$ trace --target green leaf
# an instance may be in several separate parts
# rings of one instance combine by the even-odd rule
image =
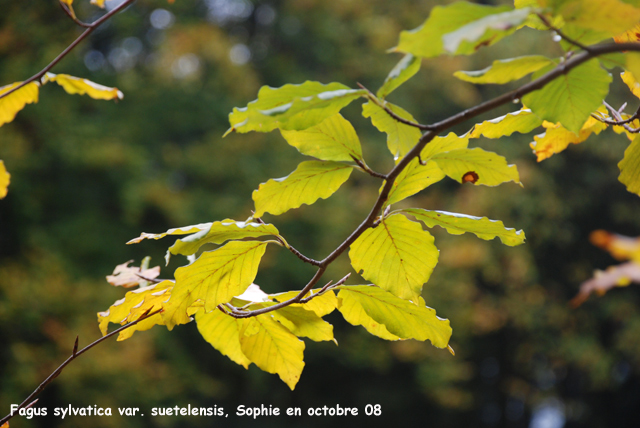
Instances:
[[[239,335],[243,321],[225,314],[219,310],[216,309],[208,313],[203,310],[198,311],[195,317],[198,330],[204,339],[214,347],[218,351],[229,358],[236,363],[247,369],[251,362],[242,351]]]
[[[17,113],[24,108],[26,104],[34,103],[38,103],[39,87],[39,83],[35,82],[30,82],[21,88],[2,98],[0,98],[0,127],[6,123],[12,122]],[[15,82],[15,83],[5,86],[0,87],[0,96],[21,84],[23,82]]]
[[[270,373],[277,373],[282,380],[293,390],[299,380],[305,364],[303,360],[304,343],[283,326],[272,318],[268,313],[244,320],[244,326],[240,333],[241,350],[247,358],[261,369]]]
[[[173,326],[184,321],[187,317],[187,310],[194,302],[201,300],[204,305],[205,311],[209,312],[215,309],[217,305],[228,302],[235,296],[242,294],[255,279],[260,261],[266,248],[267,242],[253,241],[233,241],[213,251],[204,253],[192,264],[178,268],[175,272],[176,283],[171,298],[164,306],[163,314],[167,327],[171,330]]]
[[[370,101],[363,105],[363,111],[362,113],[365,118],[371,118],[372,123],[378,130],[387,134],[387,145],[389,150],[397,161],[403,157],[418,141],[422,134],[418,128],[401,123],[393,118],[381,107]],[[385,101],[385,105],[394,113],[400,117],[415,122],[415,120],[412,115],[402,108]]]
[[[398,45],[394,50],[415,55],[419,57],[435,57],[445,52],[444,36],[449,34],[448,48],[452,48],[456,39],[461,40],[456,34],[452,38],[451,33],[463,28],[467,25],[472,25],[480,19],[511,11],[511,8],[507,6],[493,7],[464,2],[459,2],[446,6],[438,6],[434,7],[429,17],[422,26],[410,31],[401,32]],[[451,53],[460,54],[474,53],[477,45],[483,44],[490,45],[496,42],[501,38],[495,30],[480,35],[480,39],[470,43],[464,43]],[[470,30],[464,29],[462,37]]]
[[[336,82],[325,85],[317,82],[308,81],[299,85],[288,84],[278,88],[263,86],[259,91],[257,100],[252,101],[245,108],[234,108],[229,117],[231,127],[225,135],[233,131],[244,133],[252,131],[269,132],[277,128],[287,130],[303,130],[318,124],[327,118],[336,114],[344,107],[357,98],[367,93],[363,90],[354,90]]]
[[[303,304],[292,304],[293,307],[300,307],[313,312],[320,317],[324,317],[336,309],[338,302],[336,297],[333,291],[329,290],[319,296],[314,298],[308,302]],[[292,291],[270,295],[268,296],[280,302],[288,300],[298,295],[301,291],[297,290],[298,291]],[[321,290],[317,289],[312,291],[312,293],[318,293]],[[307,293],[304,297],[308,297],[311,293]]]
[[[561,1],[550,2],[555,12],[561,14],[567,24],[572,24],[600,32],[604,32],[609,34],[609,36],[615,36],[631,28],[640,21],[640,9],[619,0],[559,0]]]
[[[267,212],[277,216],[291,209],[299,207],[303,204],[311,205],[320,198],[326,199],[338,190],[341,185],[348,180],[352,170],[351,166],[334,162],[314,161],[307,161],[299,164],[297,169],[288,176],[278,179],[272,179],[259,185],[259,189],[254,191],[252,195],[256,208],[254,217],[258,218]]]
[[[193,225],[170,229],[163,233],[156,234],[143,232],[140,236],[131,240],[126,243],[131,244],[138,243],[145,239],[152,239],[157,240],[162,238],[168,235],[184,235],[191,234],[207,230],[211,227],[212,223],[200,223],[202,224]]]
[[[481,239],[488,240],[499,238],[504,245],[513,246],[523,244],[525,240],[525,235],[521,229],[517,231],[512,228],[506,228],[502,221],[495,220],[491,220],[486,217],[478,217],[461,214],[442,211],[432,211],[415,208],[402,210],[402,212],[409,214],[421,221],[428,227],[432,228],[437,225],[447,230],[448,234],[459,235],[469,232],[474,234]]]
[[[427,161],[437,154],[454,150],[467,148],[469,140],[468,134],[461,136],[457,136],[455,133],[451,132],[446,136],[442,137],[437,136],[425,146],[421,152],[421,158],[423,161]]]
[[[400,61],[391,71],[385,80],[381,88],[377,92],[377,97],[381,99],[385,98],[393,91],[413,76],[420,70],[421,60],[410,54],[406,54]]]
[[[565,75],[558,77],[541,89],[528,94],[523,97],[523,103],[542,119],[555,123],[559,122],[567,129],[577,134],[590,115],[594,111],[601,105],[609,90],[609,85],[612,80],[610,74],[601,67],[597,59],[593,59],[575,68]],[[541,76],[554,67],[548,67],[537,72],[534,78]]]
[[[339,113],[328,118],[319,124],[302,131],[281,131],[282,135],[288,143],[298,149],[300,153],[318,158],[327,161],[352,161],[354,158],[362,160],[362,151],[359,139],[353,127],[350,122],[343,118]]]
[[[605,32],[597,31],[587,28],[583,28],[571,23],[563,23],[562,27],[562,31],[565,36],[585,46],[591,45],[610,38],[612,36]],[[559,43],[565,51],[579,51],[581,48],[563,38],[562,38]],[[548,30],[547,26],[544,30]]]
[[[375,284],[401,298],[411,300],[417,304],[423,284],[427,282],[437,262],[439,253],[434,244],[434,239],[432,235],[422,229],[419,224],[411,221],[401,215],[393,215],[383,219],[377,227],[367,229],[351,246],[349,254],[353,268],[358,272],[363,271],[361,275]]]
[[[424,166],[420,163],[418,159],[413,159],[394,181],[394,183],[389,193],[389,198],[385,203],[385,207],[405,199],[423,190],[429,186],[443,179],[446,176],[434,161],[430,161]],[[385,184],[380,188],[381,191]]]
[[[640,195],[640,136],[636,136],[635,138],[625,151],[623,159],[619,162],[618,166],[621,172],[618,180],[625,185],[628,191],[637,195]]]
[[[540,55],[534,55],[494,61],[491,66],[479,71],[457,71],[453,75],[461,80],[477,84],[502,84],[517,80],[546,66],[555,63],[548,58]]]
[[[201,230],[187,237],[177,240],[169,249],[167,256],[168,263],[169,252],[175,255],[179,254],[185,256],[194,254],[199,250],[201,246],[208,243],[217,244],[221,244],[229,240],[238,240],[248,238],[258,238],[270,236],[279,236],[279,232],[276,227],[271,224],[258,223],[252,222],[243,222],[226,219],[226,220],[209,223],[209,227]]]
[[[519,174],[515,165],[508,165],[505,158],[494,153],[485,151],[479,148],[472,149],[462,149],[436,154],[432,158],[447,176],[459,182],[464,183],[470,181],[477,185],[496,186],[502,183],[512,181],[520,184]],[[473,179],[469,178],[469,175],[474,175]]]
[[[480,124],[476,124],[470,134],[470,138],[478,138],[483,135],[486,138],[495,139],[510,135],[515,132],[522,133],[527,133],[542,125],[542,120],[536,115],[532,113],[530,109],[522,109],[494,119],[485,121]]]
[[[452,332],[449,320],[438,318],[434,309],[424,306],[424,300],[420,298],[420,304],[416,305],[396,297],[380,288],[373,286],[360,285],[358,286],[340,286],[338,297],[340,301],[339,309],[347,321],[354,325],[363,325],[370,333],[389,340],[394,340],[393,336],[404,339],[430,340],[433,345],[439,348],[447,348]],[[388,337],[378,334],[380,330],[376,325],[384,326],[393,337]]]

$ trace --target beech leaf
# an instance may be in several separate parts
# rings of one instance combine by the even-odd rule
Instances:
[[[293,307],[301,307],[307,310],[312,311],[319,317],[323,317],[334,311],[336,309],[338,302],[333,290],[329,290],[319,296],[314,298],[308,302],[303,304],[292,304]],[[288,300],[298,295],[301,291],[291,291],[270,295],[270,297],[280,302]],[[317,293],[321,290],[317,289],[305,294],[304,299],[313,293]]]
[[[546,66],[547,66],[555,63],[548,58],[540,55],[534,55],[494,61],[491,66],[479,71],[458,71],[454,73],[454,76],[461,80],[477,84],[502,84],[517,80]]]
[[[61,86],[67,93],[71,94],[88,95],[92,98],[106,100],[119,99],[123,99],[123,93],[116,88],[107,87],[93,82],[86,79],[63,74],[46,73],[42,79],[42,83],[54,82]]]
[[[461,183],[469,181],[476,185],[496,186],[502,183],[513,181],[520,184],[519,174],[515,165],[508,165],[505,158],[494,153],[485,151],[479,148],[472,149],[460,149],[436,154],[432,158],[447,176]],[[468,179],[469,174],[474,176],[473,180]]]
[[[419,129],[415,127],[401,123],[392,117],[381,107],[371,101],[364,104],[362,114],[365,118],[371,118],[372,123],[379,131],[387,134],[387,145],[396,162],[405,155],[418,141],[422,135]],[[412,115],[400,107],[385,101],[385,105],[394,113],[400,117],[415,122],[415,120]]]
[[[11,176],[7,171],[3,161],[1,159],[0,161],[0,199],[2,199],[7,196],[8,191],[8,187],[10,183],[10,178]]]
[[[248,368],[251,362],[243,353],[241,347],[239,334],[243,321],[232,317],[217,309],[207,313],[202,310],[196,313],[195,318],[198,330],[204,339],[214,347],[218,351],[246,369]]]
[[[537,157],[537,161],[539,162],[565,150],[571,144],[578,144],[586,140],[592,133],[598,134],[603,130],[607,128],[606,124],[590,116],[582,127],[577,135],[563,127],[561,124],[555,124],[544,121],[542,125],[546,128],[546,132],[542,134],[534,136],[534,141],[530,145]]]
[[[446,176],[434,161],[430,161],[424,166],[420,163],[418,159],[413,159],[394,181],[394,183],[389,193],[388,199],[385,203],[385,207],[405,199],[423,190],[433,184],[443,179]],[[380,192],[384,185],[380,187]]]
[[[35,82],[30,82],[21,88],[2,98],[0,98],[0,126],[12,121],[18,112],[24,108],[26,104],[34,103],[38,103],[39,83]],[[21,84],[23,82],[17,82],[6,86],[0,87],[0,96]]]
[[[423,284],[427,282],[438,260],[439,252],[435,246],[433,236],[428,232],[424,231],[419,224],[411,221],[401,215],[396,214],[383,219],[377,227],[367,229],[351,246],[349,254],[353,268],[366,279],[397,296],[403,299],[411,300],[417,304]]]
[[[485,121],[480,124],[476,124],[470,134],[470,138],[478,138],[483,135],[485,138],[496,139],[505,136],[509,136],[515,132],[522,133],[527,133],[542,125],[542,120],[536,115],[532,113],[530,109],[524,108],[518,111],[513,112],[497,118]]]
[[[640,136],[638,134],[625,151],[623,159],[618,164],[620,171],[619,181],[625,185],[628,191],[637,195],[640,195]]]
[[[307,161],[299,164],[296,170],[288,176],[278,179],[273,179],[261,184],[258,189],[253,192],[252,197],[255,203],[255,218],[262,217],[264,213],[268,212],[274,215],[279,215],[291,209],[299,207],[303,204],[311,205],[321,198],[326,199],[338,190],[341,185],[347,181],[352,171],[352,166],[335,162],[317,161]]]
[[[125,288],[129,288],[143,284],[149,282],[142,278],[154,279],[158,277],[160,273],[160,266],[156,266],[150,269],[148,269],[139,267],[127,266],[134,261],[131,260],[115,267],[112,275],[105,276],[107,281],[114,286],[120,286]]]
[[[383,84],[377,92],[377,97],[383,99],[418,72],[420,68],[421,62],[420,58],[418,58],[411,54],[406,54],[390,72],[385,80]]]

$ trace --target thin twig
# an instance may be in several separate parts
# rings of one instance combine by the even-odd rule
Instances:
[[[62,372],[65,367],[75,359],[87,351],[100,343],[117,334],[148,318],[161,312],[163,309],[159,309],[153,312],[148,312],[144,314],[138,319],[127,324],[115,330],[96,340],[77,352],[77,347],[78,337],[76,340],[72,354],[55,370],[19,405],[17,409],[0,420],[0,426],[4,425],[9,420],[22,408],[26,408],[27,404],[33,405],[32,400],[40,393]]]
[[[82,27],[87,28],[91,27],[91,24],[89,24],[79,20],[75,14],[75,13],[72,8],[72,6],[66,4],[59,0],[59,4],[62,9],[65,13],[70,18],[78,25]]]
[[[103,23],[111,17],[135,1],[136,0],[125,0],[125,1],[89,25],[87,29],[66,48],[58,56],[39,72],[10,90],[1,94],[0,95],[0,99],[1,99],[20,89],[30,83],[35,81],[39,81],[43,76],[57,64],[77,46],[81,42]]]
[[[390,116],[397,121],[406,125],[410,126],[415,127],[424,131],[432,129],[432,125],[426,125],[414,122],[403,118],[399,116],[390,109],[386,104],[386,102],[382,102],[368,89],[361,84],[357,83],[360,88],[367,91],[368,99],[384,110]]]
[[[312,265],[316,266],[320,266],[320,262],[310,258],[306,256],[301,253],[291,245],[288,245],[288,249],[301,260]]]
[[[557,33],[561,38],[565,40],[569,43],[585,51],[590,52],[590,48],[587,46],[569,37],[565,34],[559,29],[551,24],[546,17],[541,14],[537,14],[540,20],[551,30]]]
[[[371,175],[378,178],[385,179],[386,179],[386,175],[377,172],[372,170],[364,161],[352,155],[351,156],[351,157],[354,161],[362,170]]]
[[[612,116],[616,119],[617,124],[621,126],[627,131],[631,133],[640,133],[640,128],[633,128],[626,123],[630,122],[622,119],[621,112],[624,106],[617,110],[615,109],[605,101],[602,102],[610,112]],[[640,106],[638,110],[633,116],[637,116],[640,112]]]

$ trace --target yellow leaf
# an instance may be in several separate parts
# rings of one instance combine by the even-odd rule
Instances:
[[[315,341],[329,341],[334,340],[333,331],[333,326],[325,321],[314,312],[298,306],[291,305],[272,312],[273,318],[282,324],[296,336],[305,337]],[[276,303],[263,303],[262,306],[271,306]]]
[[[559,153],[567,148],[569,144],[578,144],[584,141],[593,133],[598,134],[603,130],[607,128],[607,125],[592,117],[590,117],[577,135],[563,127],[560,123],[555,124],[544,121],[543,125],[547,130],[545,133],[534,136],[534,140],[530,145],[537,157],[538,162],[548,158],[555,154]]]
[[[303,360],[304,342],[300,340],[286,328],[275,320],[268,314],[264,314],[244,320],[244,327],[241,331],[240,336],[241,349],[245,356],[263,370],[270,373],[277,373],[282,380],[293,390],[299,380],[305,364]]]
[[[69,5],[67,6],[72,6],[73,0],[59,0],[60,2]]]
[[[398,176],[394,181],[394,183],[389,193],[389,197],[385,203],[386,207],[409,197],[423,190],[429,186],[443,179],[446,176],[434,161],[429,161],[426,165],[422,165],[418,159],[414,159],[409,164]],[[381,191],[384,186],[384,183],[379,190]]]
[[[93,98],[106,100],[119,99],[123,99],[123,93],[116,88],[112,88],[101,85],[85,79],[63,74],[46,73],[42,80],[43,84],[49,82],[54,82],[61,86],[67,93],[71,94],[88,95]]]
[[[0,160],[0,199],[2,199],[7,196],[8,191],[8,187],[10,183],[10,174],[8,173],[2,160]]]
[[[518,111],[509,113],[503,116],[493,119],[485,121],[480,124],[476,124],[470,134],[470,138],[478,138],[481,136],[492,139],[500,138],[504,136],[509,136],[514,132],[523,133],[527,133],[531,131],[542,124],[542,120],[528,109],[524,108]]]
[[[229,358],[236,363],[247,369],[251,362],[242,352],[239,335],[243,321],[232,317],[223,313],[220,310],[216,309],[208,313],[202,310],[197,312],[195,317],[198,329],[204,339],[212,345],[218,351]]]
[[[166,280],[160,283],[151,285],[134,290],[127,293],[124,298],[117,301],[106,311],[98,313],[98,317],[99,327],[103,335],[107,335],[108,323],[114,323],[123,325],[131,321],[137,320],[145,313],[152,312],[161,308],[163,302],[169,299],[174,285],[173,281]],[[118,341],[128,339],[135,331],[144,331],[149,329],[155,325],[163,325],[164,323],[161,314],[156,314],[125,330],[119,334]]]
[[[624,184],[629,192],[640,195],[640,136],[636,136],[636,137],[625,151],[623,159],[617,164],[621,172],[619,177],[619,181]]]
[[[614,41],[617,43],[635,42],[640,40],[640,24],[637,24],[636,26],[629,30],[619,35],[614,37]]]
[[[304,304],[292,304],[293,307],[301,307],[307,310],[315,312],[320,317],[327,315],[335,310],[338,304],[337,299],[333,291],[329,290],[320,296],[316,297]],[[268,296],[273,298],[279,302],[283,302],[292,298],[299,294],[300,291],[291,291],[272,295]],[[312,290],[312,293],[316,293],[320,291],[319,289],[315,290]],[[311,293],[307,293],[304,297],[308,297]]]
[[[101,8],[104,8],[104,4],[106,0],[91,0],[91,4],[93,4]]]
[[[21,88],[2,98],[0,98],[0,126],[12,121],[18,112],[23,109],[26,104],[34,103],[38,102],[39,83],[35,82],[31,82]],[[23,82],[17,82],[10,85],[0,87],[0,95],[8,92],[22,83]]]
[[[621,73],[621,77],[624,83],[628,86],[631,91],[636,97],[640,98],[640,84],[632,73],[628,71],[624,71],[626,72]]]

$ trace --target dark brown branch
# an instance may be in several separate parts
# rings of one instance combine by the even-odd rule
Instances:
[[[81,42],[103,23],[120,11],[135,1],[136,0],[125,0],[125,1],[92,23],[88,25],[87,29],[66,48],[58,56],[39,72],[10,90],[1,94],[0,95],[0,99],[1,99],[20,89],[30,83],[35,81],[39,81],[43,76],[63,59],[67,55]]]
[[[296,249],[290,245],[288,245],[288,249],[295,255],[300,259],[305,262],[315,266],[320,266],[320,262],[310,258],[306,256],[301,253]]]
[[[146,319],[161,312],[162,308],[158,310],[144,314],[138,319],[127,324],[119,328],[96,340],[79,351],[77,350],[78,338],[76,339],[72,353],[66,360],[43,381],[18,407],[14,412],[9,414],[0,420],[0,426],[1,426],[13,417],[19,410],[35,403],[31,401],[48,386],[63,370],[66,366],[78,357],[90,349],[102,342]]]
[[[354,161],[362,170],[371,175],[378,178],[386,179],[386,175],[377,172],[372,170],[364,161],[352,155],[351,156]]]
[[[418,123],[405,119],[399,116],[390,109],[386,104],[386,102],[382,102],[368,89],[361,84],[357,83],[359,87],[367,92],[367,98],[381,108],[384,109],[387,114],[395,120],[406,125],[410,126],[415,127],[424,131],[431,129],[431,126]]]
[[[569,43],[585,51],[590,51],[590,47],[587,46],[569,37],[565,34],[559,29],[554,26],[548,21],[546,17],[541,14],[537,14],[538,18],[551,30],[558,34],[560,37]]]

